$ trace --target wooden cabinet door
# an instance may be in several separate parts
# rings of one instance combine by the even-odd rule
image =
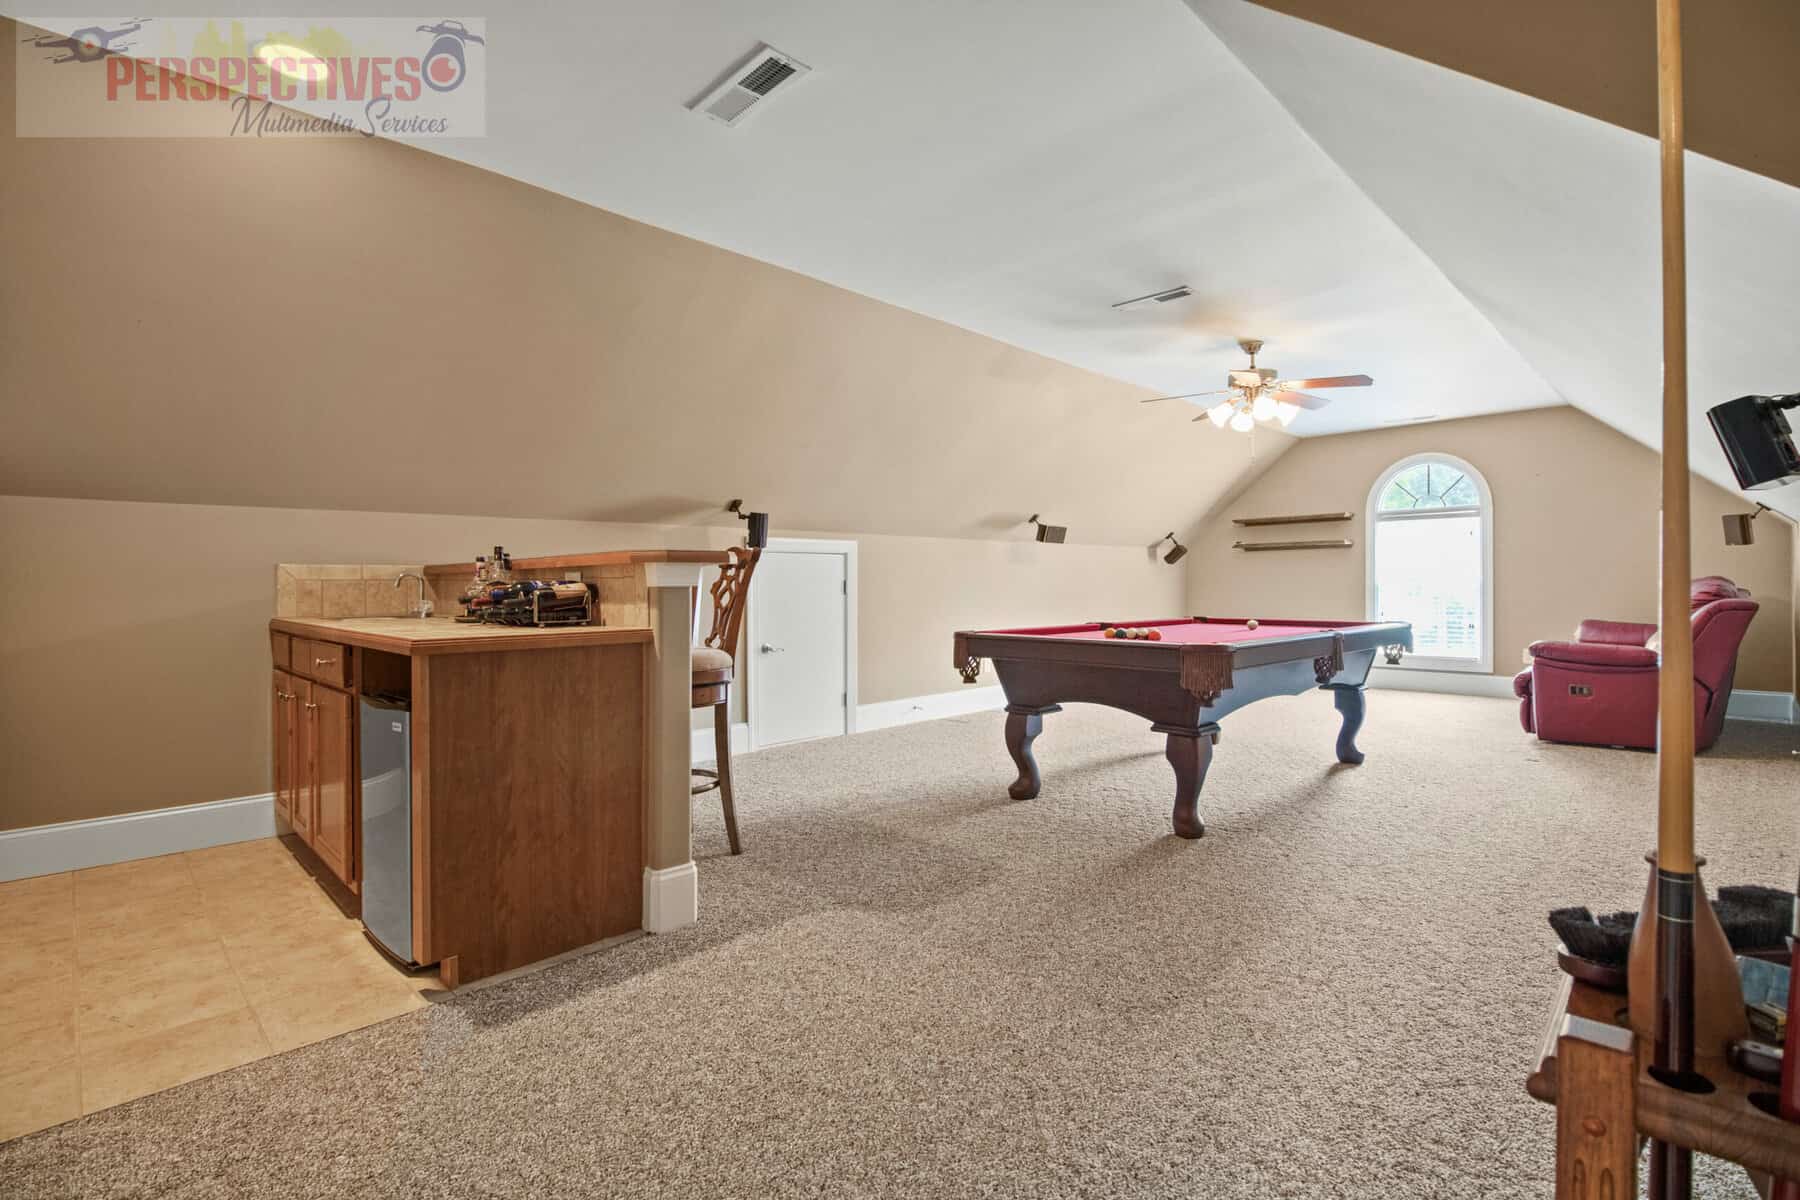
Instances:
[[[314,766],[315,714],[312,695],[315,686],[289,674],[285,679],[292,698],[288,703],[291,719],[292,732],[289,744],[290,784],[289,821],[293,831],[309,844],[313,841],[314,814],[316,807],[316,773]]]
[[[295,710],[297,703],[293,679],[286,671],[273,671],[271,722],[272,781],[275,810],[279,818],[291,826],[295,784],[294,739]]]
[[[347,885],[352,882],[353,817],[357,782],[353,779],[352,726],[354,711],[350,694],[316,684],[309,685],[312,701],[311,715],[313,728],[312,760],[315,784],[316,807],[311,844],[322,861]]]

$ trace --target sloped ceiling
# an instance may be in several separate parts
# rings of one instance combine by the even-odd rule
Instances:
[[[1654,449],[1660,445],[1660,281],[1657,147],[1653,137],[1242,0],[1188,0],[1192,7],[1283,105],[1303,129],[1445,274],[1521,355],[1571,403]],[[1704,416],[1706,407],[1743,394],[1800,390],[1800,345],[1795,280],[1800,278],[1800,188],[1691,152],[1687,157],[1688,204],[1691,449],[1696,470],[1728,489],[1734,483]],[[1751,160],[1772,114],[1747,111],[1732,154]],[[1800,486],[1756,496],[1789,515],[1800,515]],[[1793,146],[1791,108],[1786,122],[1774,121]],[[1770,152],[1761,160],[1773,170],[1786,160]]]
[[[498,4],[488,14],[489,137],[429,146],[430,150],[1140,387],[1169,392],[1216,386],[1240,357],[1234,337],[1264,337],[1263,363],[1293,375],[1367,371],[1377,382],[1295,422],[1301,437],[1569,402],[1645,441],[1655,428],[1654,147],[1643,136],[1238,0],[1114,0],[1106,5],[944,0],[901,5],[859,0],[668,0],[651,6]],[[814,428],[753,419],[760,397],[730,387],[760,360],[757,338],[704,342],[706,322],[690,319],[698,355],[736,355],[679,384],[682,436],[721,426],[745,432],[741,468],[807,497],[794,505],[836,517],[827,527],[993,536],[1018,472],[1094,480],[1063,519],[1098,540],[1132,540],[1125,489],[1178,522],[1240,474],[1213,475],[1248,452],[1174,403],[1137,410],[1138,391],[1034,390],[1024,366],[997,370],[1019,382],[984,438],[989,453],[1025,456],[974,519],[898,508],[893,496],[852,513],[837,463],[869,468],[871,429],[904,440],[934,421],[932,446],[971,444],[953,420],[968,404],[937,374],[909,421],[895,412],[918,388],[845,386],[842,363],[800,385],[836,388]],[[1774,281],[1793,279],[1792,188],[1708,163],[1694,169],[1695,366],[1726,395],[1797,386],[1773,330],[1785,311]],[[760,40],[811,63],[814,72],[738,130],[712,125],[683,106]],[[569,512],[659,509],[653,475],[487,502]],[[426,436],[441,462],[435,480],[369,475],[362,491],[412,504],[485,450],[488,434],[439,423]],[[645,371],[635,367],[581,410],[584,428],[661,429],[640,410]],[[1108,426],[1200,468],[1192,486],[1125,465],[1131,456],[1094,440]],[[636,316],[619,337],[659,327],[653,307],[594,283],[594,305]],[[613,282],[672,302],[687,278],[656,282],[657,251]],[[1115,314],[1111,302],[1181,282],[1194,298],[1149,312]],[[98,460],[66,471],[59,488],[122,487]],[[210,460],[184,486],[197,495],[283,490],[264,480],[209,488]],[[1708,434],[1695,440],[1697,465],[1719,483],[1729,480]],[[320,313],[302,315],[380,361],[374,345]],[[340,7],[306,0],[281,11],[328,20]],[[383,376],[382,405],[401,406],[406,382]],[[957,458],[961,477],[993,476],[996,469]],[[298,180],[294,188],[329,206],[329,189]],[[786,292],[731,297],[753,307]],[[891,439],[876,450],[931,453]],[[15,462],[43,463],[15,442]],[[517,270],[485,256],[479,269]]]
[[[1330,408],[1299,417],[1290,432],[1304,436],[1563,402],[1412,242],[1329,160],[1211,32],[1176,0],[1111,0],[1105,4],[946,0],[901,4],[857,0],[665,0],[643,5],[496,5],[488,11],[488,137],[430,143],[427,149],[1164,394],[1217,388],[1243,360],[1236,337],[1265,339],[1263,363],[1291,376],[1369,373],[1373,389],[1339,392]],[[684,106],[762,40],[804,60],[813,71],[739,128],[725,129]],[[1114,313],[1113,302],[1185,282],[1194,298],[1148,312]],[[1162,417],[1172,438],[1225,437],[1184,423],[1194,412],[1174,403]],[[325,0],[299,0],[282,11],[326,18],[343,10]],[[159,53],[152,22],[136,52]]]

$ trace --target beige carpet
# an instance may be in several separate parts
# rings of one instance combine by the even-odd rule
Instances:
[[[1209,836],[1191,844],[1168,835],[1171,774],[1143,721],[1078,707],[1050,718],[1039,748],[1047,783],[1039,801],[1012,804],[998,713],[764,752],[739,760],[746,856],[730,859],[709,797],[696,804],[703,924],[682,934],[645,939],[0,1146],[0,1194],[7,1196],[523,1196],[1460,1197],[1548,1196],[1552,1114],[1522,1092],[1556,980],[1544,910],[1563,902],[1635,908],[1651,838],[1654,758],[1644,754],[1545,745],[1521,734],[1507,701],[1374,692],[1359,769],[1333,764],[1334,712],[1322,695],[1264,702],[1230,717],[1203,800]],[[1792,882],[1800,801],[1795,729],[1735,723],[1698,768],[1709,882]],[[1706,1166],[1703,1195],[1751,1196],[1739,1173]]]

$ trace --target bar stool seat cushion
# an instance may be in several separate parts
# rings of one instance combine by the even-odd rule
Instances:
[[[691,652],[691,669],[697,677],[703,672],[731,672],[733,660],[731,655],[722,650],[704,646],[694,646]]]

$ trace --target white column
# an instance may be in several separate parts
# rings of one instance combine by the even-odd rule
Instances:
[[[654,640],[647,701],[646,826],[646,866],[644,884],[644,928],[651,933],[669,932],[697,921],[697,872],[691,857],[691,654],[693,602],[703,568],[701,564],[651,563],[644,566]]]

